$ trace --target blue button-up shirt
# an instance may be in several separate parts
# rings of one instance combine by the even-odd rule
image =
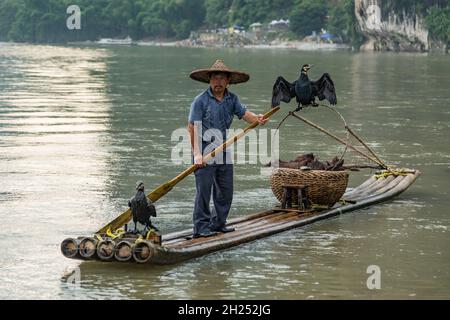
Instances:
[[[226,138],[226,130],[230,128],[235,114],[240,119],[243,117],[247,109],[240,101],[236,95],[226,90],[222,101],[218,101],[213,94],[210,87],[195,98],[190,107],[189,119],[189,123],[201,121],[202,127],[202,134],[205,135],[205,132],[210,129],[218,129],[222,133],[223,141],[212,141],[217,148]],[[202,152],[209,142],[201,144],[203,145]]]

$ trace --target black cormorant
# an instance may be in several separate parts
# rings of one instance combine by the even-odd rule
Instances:
[[[288,103],[295,96],[298,104],[296,111],[301,110],[303,106],[309,105],[318,106],[315,101],[315,97],[317,97],[321,100],[327,99],[334,106],[337,102],[334,84],[328,73],[324,73],[317,81],[311,81],[307,74],[308,70],[312,68],[312,65],[306,64],[302,66],[302,67],[299,79],[291,83],[289,82],[281,76],[278,77],[273,87],[272,100],[272,107],[275,107],[279,105],[281,101]]]

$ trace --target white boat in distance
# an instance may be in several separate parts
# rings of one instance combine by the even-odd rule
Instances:
[[[131,37],[128,36],[124,39],[118,39],[106,38],[102,38],[98,41],[96,42],[99,44],[103,44],[122,45],[132,45],[133,43],[133,39],[132,41]]]

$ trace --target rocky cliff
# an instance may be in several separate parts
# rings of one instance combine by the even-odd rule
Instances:
[[[366,39],[365,43],[361,46],[360,50],[381,51],[428,51],[432,48],[440,45],[431,41],[429,34],[426,28],[423,16],[410,7],[396,10],[386,9],[390,0],[355,0],[355,14],[361,31]]]

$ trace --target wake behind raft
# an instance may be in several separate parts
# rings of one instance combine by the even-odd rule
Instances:
[[[310,125],[346,146],[345,150],[349,149],[362,157],[375,163],[378,170],[359,186],[348,187],[349,172],[354,166],[344,167],[342,159],[336,158],[318,166],[312,154],[303,155],[292,161],[280,162],[279,168],[274,168],[270,177],[270,187],[280,204],[274,208],[229,220],[227,226],[235,228],[235,232],[221,233],[216,236],[207,238],[194,238],[192,229],[161,235],[156,227],[150,222],[150,216],[157,216],[153,203],[167,193],[180,181],[196,169],[192,166],[173,179],[155,189],[146,198],[143,192],[143,186],[137,185],[137,194],[129,203],[130,208],[118,217],[97,231],[94,236],[65,239],[61,244],[61,252],[68,258],[72,259],[154,264],[172,264],[233,247],[282,232],[390,200],[408,189],[420,175],[420,171],[409,169],[398,169],[385,165],[375,153],[345,124],[347,131],[352,135],[368,150],[370,154],[365,153],[332,134],[302,117],[290,112],[282,121],[291,116]],[[257,121],[249,126],[237,136],[231,138],[211,153],[204,157],[207,162],[216,152],[220,152],[258,125]],[[264,114],[267,118],[277,111],[279,106]],[[375,168],[372,166],[362,166],[359,168]]]

